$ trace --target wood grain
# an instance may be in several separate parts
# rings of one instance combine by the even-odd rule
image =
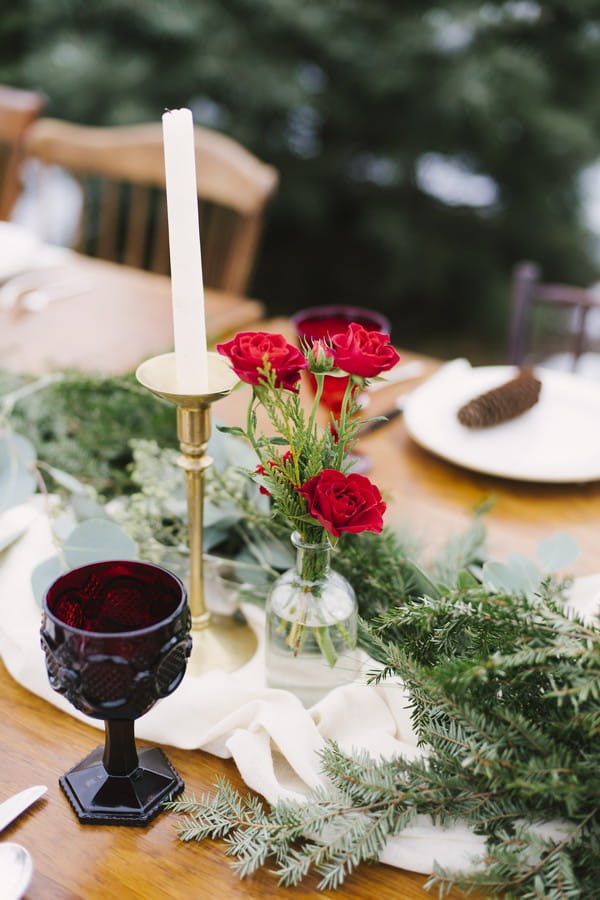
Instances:
[[[170,279],[164,276],[72,253],[68,255],[66,263],[39,272],[40,289],[54,281],[80,285],[82,293],[54,300],[40,312],[26,312],[17,307],[0,311],[0,367],[21,372],[41,373],[73,367],[90,373],[121,374],[133,371],[147,357],[171,350],[173,345],[172,313]],[[264,313],[264,307],[259,301],[233,294],[207,289],[205,295],[207,335],[211,342],[258,323]]]
[[[0,664],[0,715],[3,723],[0,735],[0,800],[33,783],[48,784],[48,794],[2,833],[3,840],[14,840],[26,846],[34,858],[35,872],[27,897],[31,900],[95,900],[108,897],[129,898],[177,898],[198,896],[214,898],[249,897],[370,897],[375,890],[382,900],[413,900],[432,896],[421,888],[426,876],[405,872],[380,864],[363,867],[348,879],[342,891],[318,891],[316,878],[295,889],[279,888],[275,876],[264,870],[242,882],[230,869],[222,843],[212,842],[181,844],[176,835],[177,816],[163,813],[146,828],[80,826],[58,785],[57,778],[102,741],[102,733],[68,716],[18,685]],[[165,748],[167,755],[185,781],[187,791],[199,794],[212,788],[218,774],[226,776],[240,789],[246,791],[233,763],[202,752]]]

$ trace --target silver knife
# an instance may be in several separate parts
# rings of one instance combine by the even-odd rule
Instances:
[[[0,804],[0,831],[6,827],[47,791],[47,787],[43,785],[38,785],[26,789],[16,794]]]

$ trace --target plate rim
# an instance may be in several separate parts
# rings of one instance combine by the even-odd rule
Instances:
[[[432,389],[431,381],[441,374],[444,368],[463,361],[466,367],[464,371],[465,376],[473,372],[493,372],[504,373],[507,380],[517,372],[520,367],[510,364],[503,364],[479,366],[473,366],[466,360],[459,358],[445,363],[428,378],[412,391],[404,406],[404,420],[409,437],[418,445],[435,456],[464,470],[507,480],[530,483],[563,485],[592,483],[600,480],[600,457],[597,470],[574,475],[543,473],[537,474],[529,472],[521,474],[513,470],[506,471],[495,465],[477,464],[463,459],[454,453],[445,451],[427,440],[416,428],[410,409],[415,409],[420,398]],[[567,372],[546,368],[542,365],[533,365],[534,371],[542,371],[544,375],[557,383],[573,384],[576,379],[577,386],[590,394],[597,394],[600,402],[600,385],[575,373]]]

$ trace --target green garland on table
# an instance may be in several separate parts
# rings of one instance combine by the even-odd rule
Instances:
[[[536,597],[491,592],[465,573],[454,590],[437,589],[436,596],[406,597],[404,603],[362,630],[367,646],[384,668],[373,680],[394,676],[408,688],[414,728],[427,752],[427,759],[376,761],[361,753],[349,756],[330,743],[322,753],[322,769],[331,786],[312,795],[307,803],[279,802],[268,811],[254,796],[241,797],[227,782],[218,782],[216,794],[197,799],[191,795],[169,805],[184,816],[178,833],[183,841],[224,838],[238,874],[245,877],[261,866],[273,864],[282,885],[298,884],[311,869],[321,874],[320,888],[337,888],[359,863],[376,860],[388,837],[400,834],[420,814],[429,814],[438,824],[468,823],[473,831],[488,838],[483,861],[468,872],[437,871],[426,883],[444,897],[453,886],[467,892],[485,888],[485,896],[533,898],[591,898],[598,895],[600,865],[600,631],[565,613],[560,587],[545,579]]]
[[[53,468],[67,471],[93,487],[101,496],[108,499],[134,489],[129,467],[133,461],[131,438],[154,440],[162,447],[177,447],[174,407],[154,397],[137,383],[133,376],[105,378],[69,371],[34,379],[0,371],[0,398],[8,408],[10,427],[31,441],[40,459]]]
[[[595,896],[600,878],[600,646],[598,629],[564,611],[564,586],[547,573],[568,566],[575,548],[566,536],[552,536],[539,546],[537,563],[513,554],[506,564],[485,560],[483,517],[477,513],[468,532],[452,539],[427,566],[410,535],[396,533],[347,535],[340,541],[336,566],[360,585],[361,643],[381,666],[372,679],[399,679],[408,689],[415,731],[427,752],[426,760],[373,760],[362,754],[347,755],[330,743],[320,759],[331,788],[300,804],[281,802],[269,810],[255,797],[242,797],[224,781],[210,797],[185,797],[169,806],[182,815],[181,839],[224,838],[240,876],[274,861],[282,884],[296,884],[313,868],[321,874],[321,887],[338,887],[357,865],[377,858],[388,837],[401,833],[417,814],[427,813],[438,823],[466,822],[488,840],[484,863],[465,874],[437,871],[429,882],[443,897],[454,884],[466,891],[485,887],[488,896],[535,898],[586,898]],[[62,497],[56,530],[64,529],[65,510],[77,530],[93,528],[116,529],[143,558],[185,565],[186,521],[182,480],[176,468],[173,409],[139,392],[132,380],[93,378],[67,373],[36,381],[0,374],[0,456],[12,463],[0,472],[0,485],[13,503],[22,502],[36,488],[32,468]],[[236,467],[251,471],[254,463],[238,440],[221,434],[218,456],[207,484],[208,540],[256,598],[264,595],[272,578],[290,563],[286,529],[269,515],[268,501]],[[81,552],[72,533],[63,542],[67,564]],[[553,832],[543,827],[546,822],[559,823]]]

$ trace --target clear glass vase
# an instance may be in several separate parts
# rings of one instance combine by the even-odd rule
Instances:
[[[356,649],[357,621],[357,604],[354,590],[345,578],[330,568],[331,544],[327,541],[320,543],[305,543],[297,531],[290,536],[297,553],[295,567],[287,571],[274,582],[267,599],[266,610],[266,669],[268,686],[289,690],[298,696],[306,706],[312,705],[333,688],[351,681],[358,675],[359,664]]]

